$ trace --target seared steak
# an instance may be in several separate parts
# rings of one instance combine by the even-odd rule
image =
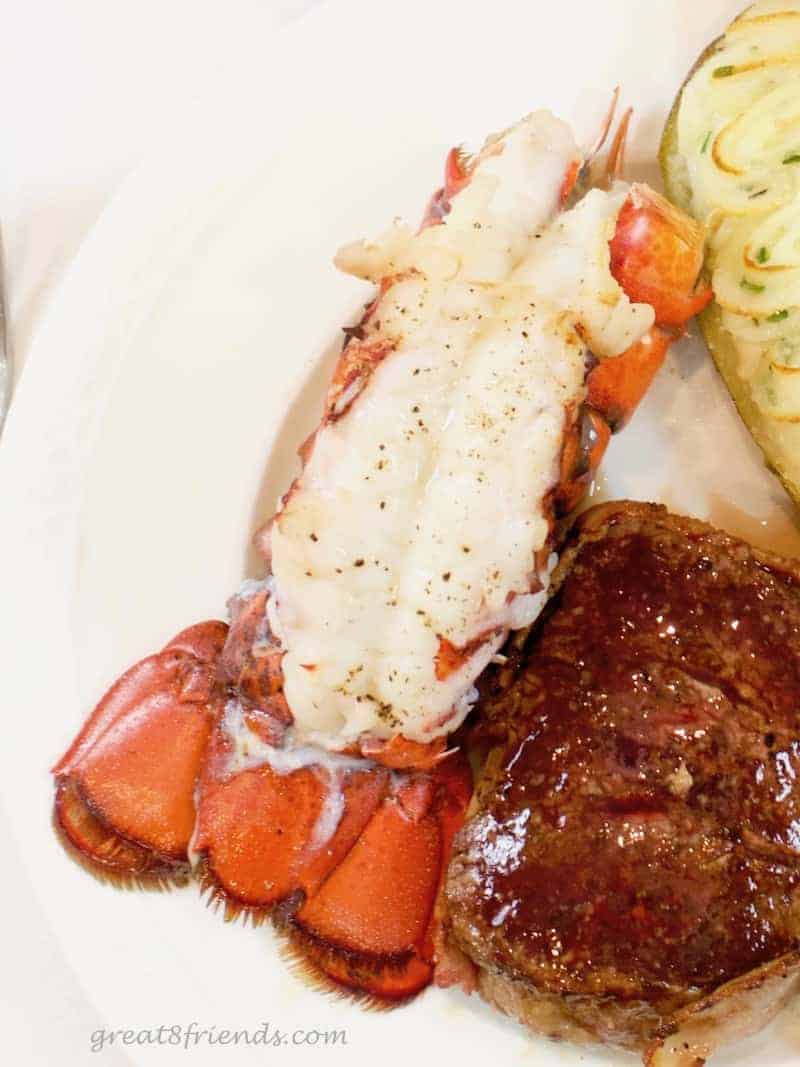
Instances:
[[[506,668],[484,703],[481,729],[492,745],[470,818],[458,838],[446,883],[448,938],[479,967],[478,985],[485,997],[539,1031],[580,1040],[601,1040],[647,1050],[648,1063],[702,1064],[718,1040],[749,1023],[747,1008],[760,1013],[758,1024],[800,981],[800,563],[770,556],[702,523],[670,515],[662,507],[627,503],[597,507],[581,519],[556,571],[551,607],[531,634],[516,669]]]

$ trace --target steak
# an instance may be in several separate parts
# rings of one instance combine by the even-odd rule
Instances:
[[[701,1065],[717,1044],[761,1025],[800,985],[800,562],[772,556],[695,520],[670,515],[663,507],[625,502],[597,507],[579,519],[554,575],[550,605],[520,650],[488,685],[476,734],[490,749],[467,822],[457,838],[445,888],[446,936],[452,952],[472,960],[483,997],[539,1032],[574,1040],[607,1042],[644,1051],[647,1064]]]

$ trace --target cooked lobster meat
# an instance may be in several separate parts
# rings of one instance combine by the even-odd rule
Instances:
[[[668,514],[661,506],[624,503],[597,507],[582,517],[553,577],[554,599],[532,634],[516,668],[509,664],[495,681],[478,732],[491,750],[470,817],[456,840],[446,884],[449,938],[478,968],[477,984],[485,998],[538,1031],[575,1040],[597,1040],[645,1050],[647,1065],[700,1066],[718,1043],[760,1025],[800,984],[800,563],[768,555],[702,523]]]
[[[407,998],[430,982],[436,959],[437,899],[451,843],[471,794],[470,766],[451,740],[476,700],[475,681],[513,631],[530,624],[544,605],[556,544],[556,520],[579,502],[612,433],[626,421],[688,316],[711,297],[696,285],[704,232],[643,186],[628,187],[607,173],[603,188],[590,188],[591,167],[566,126],[548,113],[537,111],[469,157],[457,151],[448,155],[444,187],[434,196],[419,232],[397,223],[377,242],[359,242],[339,252],[338,264],[378,286],[361,321],[348,331],[317,433],[300,449],[303,468],[258,538],[268,574],[246,583],[230,603],[230,629],[215,621],[193,627],[122,677],[101,703],[57,767],[57,828],[82,859],[106,874],[144,882],[193,874],[230,913],[276,917],[303,956],[337,983],[385,1000]],[[626,119],[611,148],[612,172],[621,159]]]

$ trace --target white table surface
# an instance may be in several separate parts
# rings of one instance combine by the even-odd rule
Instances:
[[[24,0],[6,0],[0,6],[3,15],[0,60],[0,210],[6,259],[8,314],[16,380],[23,371],[26,357],[52,294],[91,227],[127,175],[190,106],[193,98],[202,94],[235,63],[257,64],[260,51],[275,32],[313,8],[318,0]],[[15,1067],[67,1067],[100,1062],[106,1067],[126,1067],[131,1061],[120,1051],[107,1048],[100,1057],[90,1053],[90,1034],[103,1025],[67,964],[21,870],[17,851],[0,811],[0,1061]]]

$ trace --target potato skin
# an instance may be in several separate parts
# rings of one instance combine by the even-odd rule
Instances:
[[[677,117],[684,89],[694,75],[720,48],[722,37],[718,37],[705,48],[690,69],[680,87],[669,113],[661,139],[658,158],[663,180],[668,197],[680,208],[691,215],[691,190],[685,172],[684,162],[677,150]]]
[[[787,463],[780,446],[780,433],[792,432],[773,420],[767,419],[753,402],[748,384],[738,373],[738,359],[735,346],[729,333],[721,327],[721,313],[715,301],[697,317],[704,340],[731,395],[741,418],[764,455],[766,466],[776,474],[796,505],[800,507],[800,450],[795,463]],[[687,213],[692,214],[692,197],[684,160],[678,150],[677,119],[684,88],[696,72],[718,51],[722,38],[717,38],[702,52],[684,80],[670,111],[662,136],[659,152],[659,163],[667,195],[671,201]]]

